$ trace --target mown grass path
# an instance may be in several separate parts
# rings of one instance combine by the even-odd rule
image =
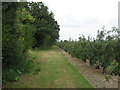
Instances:
[[[77,70],[66,58],[61,52],[58,47],[55,46],[51,48],[53,49],[45,50],[39,50],[29,51],[30,55],[30,57],[34,59],[34,61],[40,63],[40,65],[41,71],[37,74],[29,73],[21,76],[19,81],[12,83],[6,84],[5,88],[6,87],[19,88],[92,88],[92,85],[80,74]]]

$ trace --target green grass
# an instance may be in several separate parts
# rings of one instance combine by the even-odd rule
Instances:
[[[29,73],[21,76],[20,80],[18,82],[10,83],[6,84],[5,87],[20,88],[93,88],[91,84],[81,75],[73,65],[69,63],[69,62],[60,51],[56,46],[55,46],[48,50],[37,50],[29,51],[29,58],[31,58],[36,62],[40,63],[40,65],[41,71],[37,74]]]

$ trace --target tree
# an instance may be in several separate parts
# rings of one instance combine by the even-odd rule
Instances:
[[[37,3],[31,2],[33,3],[29,3],[29,8],[30,6],[29,12],[30,10],[31,14],[35,19],[35,23],[34,23],[36,30],[36,32],[34,36],[36,41],[35,42],[35,46],[33,47],[39,47],[46,48],[50,46],[58,39],[59,35],[59,29],[60,31],[59,26],[57,22],[56,20],[55,22],[54,16],[52,12],[49,13],[48,11],[48,7],[43,4],[42,2]]]
[[[2,29],[2,53],[3,61],[2,59],[3,65],[2,63],[3,73],[3,82],[8,81],[14,81],[19,79],[15,77],[17,77],[20,73],[26,73],[30,71],[30,70],[33,66],[33,64],[31,64],[31,61],[27,59],[27,51],[33,47],[37,46],[39,47],[43,47],[45,48],[54,44],[54,42],[58,39],[59,35],[59,26],[57,22],[56,20],[55,22],[54,16],[52,12],[49,13],[48,11],[48,7],[43,4],[42,2],[38,3],[19,2],[3,2],[2,7]]]

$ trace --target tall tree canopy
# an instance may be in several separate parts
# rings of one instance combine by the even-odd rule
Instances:
[[[57,22],[56,20],[55,22],[54,16],[52,12],[49,13],[48,8],[47,6],[46,6],[41,2],[36,3],[32,2],[33,3],[29,3],[29,8],[30,6],[29,10],[31,14],[35,19],[35,20],[34,24],[36,28],[36,32],[34,36],[36,41],[35,47],[36,46],[45,47],[43,48],[50,46],[58,39],[59,35],[59,33],[58,35],[60,28],[59,30],[59,26]]]

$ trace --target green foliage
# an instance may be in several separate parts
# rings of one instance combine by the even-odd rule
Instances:
[[[35,19],[35,23],[34,24],[36,28],[36,31],[34,36],[35,38],[35,46],[33,47],[37,47],[46,48],[54,44],[54,42],[58,39],[59,35],[58,36],[59,30],[59,26],[57,22],[56,20],[55,22],[54,16],[52,12],[48,12],[48,7],[43,4],[42,2],[37,2],[39,3],[31,2],[33,3],[29,3],[29,5],[31,8],[29,10],[31,14]]]
[[[119,38],[118,36],[119,34],[117,33],[119,30],[115,28],[112,30],[107,31],[103,29],[102,31],[98,31],[98,34],[95,40],[94,38],[93,41],[89,36],[87,40],[84,36],[79,37],[79,41],[71,41],[57,42],[57,44],[58,46],[66,51],[71,54],[71,55],[76,57],[79,58],[85,62],[87,61],[85,60],[89,60],[91,66],[95,65],[97,70],[98,69],[101,67],[103,68],[103,73],[111,72],[109,73],[112,74],[119,75],[120,73],[118,68],[120,67],[118,66],[119,60],[119,54],[118,56],[119,51],[118,44],[119,46],[118,42]]]
[[[15,81],[19,80],[19,76],[18,78],[19,74],[19,73],[12,69],[8,69],[4,71],[3,74],[3,79],[4,77],[3,82],[3,84],[9,81],[12,81],[10,82]]]
[[[111,64],[110,64],[107,69],[108,71],[106,72],[111,74],[112,73],[116,75],[120,72],[119,71],[118,62],[114,60],[113,60]]]
[[[16,33],[17,31],[18,37],[19,42],[20,42],[23,44],[21,45],[24,52],[31,48],[34,44],[34,42],[35,38],[33,37],[35,33],[35,29],[34,25],[30,24],[33,23],[35,19],[31,16],[29,12],[25,10],[27,9],[23,8],[18,10],[17,9],[16,15],[16,19],[15,26],[17,30]]]
[[[3,73],[3,78],[2,76],[3,80],[2,79],[3,84],[4,84],[8,82],[18,81],[20,79],[19,76],[19,75],[24,74],[29,72],[33,72],[33,74],[38,74],[41,69],[40,70],[39,63],[34,62],[31,60],[26,60],[23,64],[19,65],[12,69],[6,69]]]
[[[48,11],[48,7],[43,4],[42,2],[38,3],[19,2],[3,2],[2,5],[2,30],[2,53],[3,61],[2,59],[3,64],[2,65],[4,77],[3,75],[3,82],[14,81],[19,80],[18,76],[21,74],[31,72],[29,71],[34,71],[35,73],[40,71],[40,69],[37,64],[30,59],[32,58],[28,59],[28,55],[29,56],[27,53],[29,49],[31,49],[36,46],[43,47],[45,48],[52,45],[58,38],[59,26],[55,20],[52,11],[50,14]],[[11,75],[14,74],[13,76]],[[35,59],[34,57],[33,59]]]
[[[26,60],[26,62],[25,62],[21,65],[20,65],[16,68],[19,68],[15,71],[18,71],[16,72],[21,74],[22,73],[23,74],[31,72],[37,72],[35,71],[39,72],[40,70],[39,63],[33,62],[32,57],[31,60]]]

